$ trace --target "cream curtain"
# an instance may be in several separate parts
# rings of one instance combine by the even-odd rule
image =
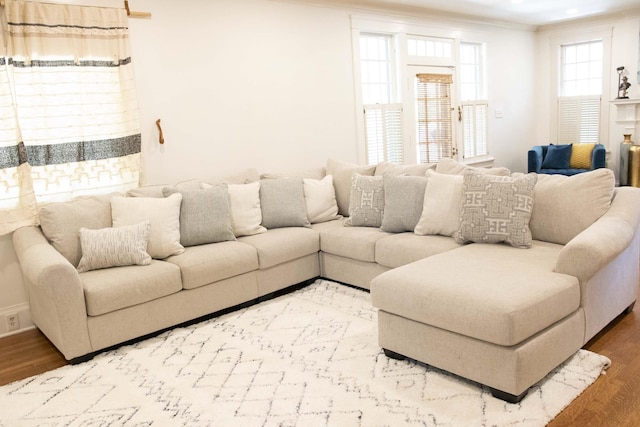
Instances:
[[[80,195],[125,191],[138,185],[141,143],[138,107],[129,47],[126,10],[7,0],[4,11],[6,22],[4,65],[0,70],[7,77],[0,81],[0,107],[14,112],[13,131],[10,119],[2,121],[2,128],[8,135],[2,139],[1,176],[11,176],[4,188],[0,187],[0,233],[7,233],[26,223],[38,224],[34,211],[33,194],[38,204],[66,200]]]

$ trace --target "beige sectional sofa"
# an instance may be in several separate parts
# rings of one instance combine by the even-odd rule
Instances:
[[[466,225],[460,200],[470,195],[469,177],[483,175],[500,177],[509,182],[531,179],[501,168],[477,170],[448,160],[434,165],[397,166],[386,163],[363,167],[329,159],[325,168],[297,173],[258,175],[256,171],[225,179],[164,186],[142,187],[124,195],[112,194],[47,205],[41,209],[41,226],[16,229],[13,239],[29,297],[32,320],[70,362],[80,362],[105,349],[189,321],[260,300],[288,287],[321,277],[372,290],[372,303],[379,308],[380,344],[391,357],[408,356],[491,386],[502,399],[522,398],[528,388],[581,347],[614,318],[634,304],[637,294],[640,261],[640,188],[614,188],[613,171],[603,169],[573,177],[536,175],[531,183],[533,204],[528,209],[528,248],[513,247],[522,244],[507,233],[505,243],[489,244],[453,229]],[[196,240],[208,232],[212,215],[202,217],[201,196],[207,188],[209,196],[229,195],[229,209],[216,211],[216,231],[207,243]],[[115,232],[118,227],[135,227],[140,236],[127,244],[132,257],[122,260],[122,247],[97,234]],[[115,266],[104,268],[102,257],[114,257]],[[141,238],[148,243],[147,252],[136,250]],[[149,217],[139,224],[135,221],[146,212]]]

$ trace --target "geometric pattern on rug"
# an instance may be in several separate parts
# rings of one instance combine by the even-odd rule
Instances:
[[[65,367],[0,387],[0,426],[357,426],[544,426],[585,389],[611,364],[608,358],[582,349],[532,388],[521,402],[513,405],[494,398],[487,389],[475,383],[411,360],[399,361],[385,357],[377,343],[377,310],[371,306],[370,293],[324,280],[319,280],[301,290],[191,326],[174,329],[150,339],[101,354],[86,363]]]

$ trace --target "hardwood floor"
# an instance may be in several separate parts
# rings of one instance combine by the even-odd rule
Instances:
[[[612,360],[612,366],[608,369],[607,374],[602,376],[548,425],[548,427],[579,426],[631,427],[640,425],[640,303],[633,312],[620,316],[585,346],[585,348],[608,357]],[[5,384],[63,366],[67,363],[62,356],[38,330],[32,330],[0,339],[0,386]]]

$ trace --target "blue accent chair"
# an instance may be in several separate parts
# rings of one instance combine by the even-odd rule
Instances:
[[[552,174],[573,175],[589,171],[595,169],[606,167],[606,150],[603,144],[596,144],[592,153],[592,169],[575,169],[571,168],[567,169],[546,169],[542,168],[543,161],[547,153],[549,145],[539,146],[535,146],[528,151],[528,172],[533,172],[541,174]]]

